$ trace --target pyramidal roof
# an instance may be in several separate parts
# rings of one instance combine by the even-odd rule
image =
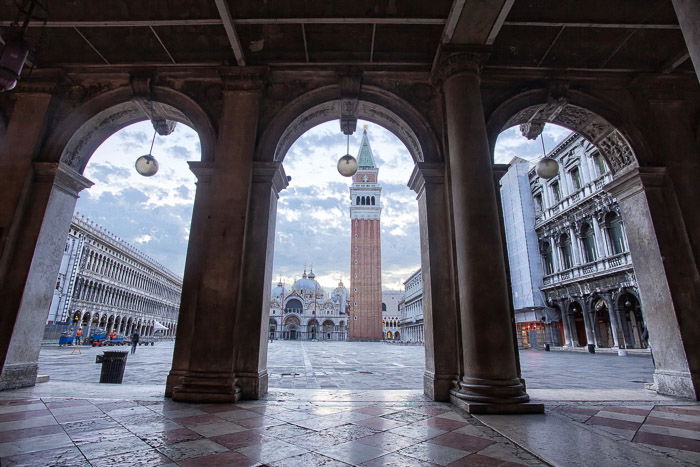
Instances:
[[[376,168],[374,160],[367,133],[367,128],[365,127],[362,138],[361,144],[358,155],[358,164],[360,169],[371,168]]]

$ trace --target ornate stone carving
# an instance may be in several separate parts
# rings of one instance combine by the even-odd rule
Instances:
[[[465,73],[469,73],[480,74],[482,64],[487,60],[490,55],[491,47],[479,46],[455,46],[451,45],[442,47],[438,61],[435,74],[433,78],[437,83],[441,83],[450,77]]]
[[[357,112],[359,101],[359,96],[361,87],[362,73],[348,73],[340,76],[340,96],[341,100],[340,111],[340,123],[341,131],[346,135],[350,135],[355,132],[357,123]]]
[[[606,160],[615,174],[624,168],[638,165],[633,150],[622,134],[603,118],[587,109],[567,103],[562,97],[555,101],[529,107],[523,109],[511,117],[504,125],[504,129],[520,124],[525,137],[530,137],[540,130],[544,123],[553,123],[573,130],[595,145]]]

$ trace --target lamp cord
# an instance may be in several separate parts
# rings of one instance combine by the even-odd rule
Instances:
[[[347,146],[346,153],[349,154],[349,135],[345,135],[347,136]]]
[[[543,150],[543,157],[546,157],[546,152],[543,137],[543,133],[540,133],[540,137]]]
[[[155,139],[157,134],[157,131],[154,131],[154,133],[151,145],[149,152],[150,155],[152,155],[152,151],[154,144]]]

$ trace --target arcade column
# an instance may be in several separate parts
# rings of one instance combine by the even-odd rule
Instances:
[[[424,377],[424,394],[432,400],[441,401],[450,401],[450,390],[453,382],[459,375],[459,361],[458,312],[456,307],[451,252],[452,239],[450,234],[449,211],[445,182],[445,168],[443,164],[417,163],[407,185],[417,193],[419,213],[421,256],[421,269],[423,277],[423,286],[424,345],[426,361]],[[411,329],[411,341],[422,341],[423,337],[417,329]]]
[[[529,398],[519,374],[514,342],[502,238],[488,142],[481,99],[478,56],[468,51],[443,51],[440,67],[447,129],[449,173],[452,208],[461,336],[462,373],[452,392],[452,401],[472,413],[507,413],[544,412],[543,404],[528,404]]]
[[[261,83],[257,78],[247,77],[225,77],[222,95],[222,111],[218,124],[218,137],[215,147],[210,181],[197,210],[193,216],[198,232],[190,247],[183,286],[183,321],[179,323],[176,347],[178,352],[175,357],[168,390],[173,400],[196,402],[234,402],[241,397],[234,369],[235,326],[240,313],[240,289],[245,240],[245,230],[251,187],[254,153],[258,120]]]

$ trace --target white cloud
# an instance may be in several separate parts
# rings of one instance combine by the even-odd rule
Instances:
[[[137,236],[134,240],[135,243],[140,244],[149,243],[153,238],[152,236],[147,234],[142,234],[144,235]]]

